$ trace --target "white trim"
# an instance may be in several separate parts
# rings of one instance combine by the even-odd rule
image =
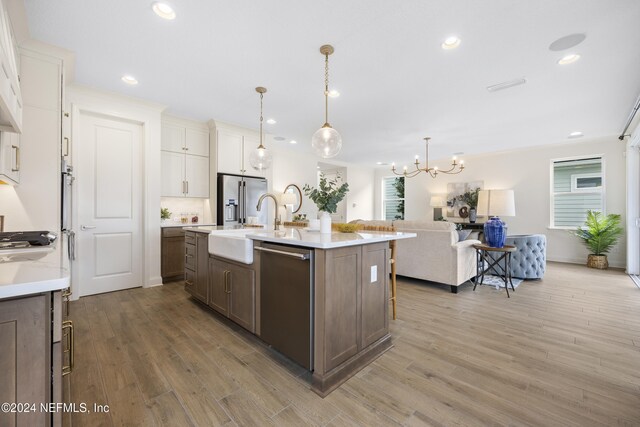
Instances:
[[[626,158],[626,233],[627,255],[627,273],[633,276],[640,274],[640,228],[636,225],[636,221],[640,216],[640,152],[637,147],[640,143],[640,131],[636,131],[627,143]]]
[[[602,183],[602,173],[587,173],[583,174],[571,174],[571,193],[584,193],[582,194],[590,193],[597,194],[601,193],[602,189],[602,185],[599,187],[589,187],[581,188],[577,186],[578,179],[587,178],[601,178],[601,185]],[[555,193],[556,196],[560,193]]]

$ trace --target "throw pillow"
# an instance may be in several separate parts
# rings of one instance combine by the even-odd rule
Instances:
[[[459,241],[463,241],[467,239],[471,233],[473,231],[469,229],[470,230],[458,230]]]

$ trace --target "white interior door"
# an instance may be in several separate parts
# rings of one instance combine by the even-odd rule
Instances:
[[[81,112],[79,119],[79,133],[74,142],[78,155],[76,163],[78,222],[79,226],[76,259],[80,296],[88,295],[142,286],[142,235],[141,231],[142,207],[142,177],[141,154],[143,142],[142,126],[123,119]]]

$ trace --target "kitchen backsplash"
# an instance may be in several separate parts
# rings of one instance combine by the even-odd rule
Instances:
[[[171,214],[170,222],[180,222],[181,216],[183,213],[187,216],[189,224],[194,214],[198,216],[198,223],[211,223],[211,216],[209,199],[193,198],[175,198],[161,197],[161,208],[167,208]]]

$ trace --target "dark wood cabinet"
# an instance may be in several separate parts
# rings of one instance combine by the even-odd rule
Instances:
[[[315,255],[314,372],[312,378],[312,389],[322,396],[326,395],[360,369],[365,366],[391,346],[389,330],[388,315],[389,247],[388,242],[365,245],[324,250],[316,248]]]
[[[62,371],[63,357],[61,341],[62,337],[61,292],[59,291],[0,301],[0,367],[0,402],[22,404],[26,403],[37,406],[35,411],[0,412],[0,426],[40,425],[45,426],[60,425],[61,413],[41,411],[41,405],[62,401]]]
[[[256,290],[255,273],[254,268],[212,257],[209,260],[209,306],[251,332],[255,334],[255,312]]]
[[[161,252],[161,275],[164,282],[175,280],[182,280],[185,272],[185,231],[180,227],[168,227],[162,229]]]
[[[206,304],[208,300],[208,234],[202,233],[198,233],[191,231],[186,231],[184,237],[185,242],[183,255],[184,259],[184,269],[185,289],[193,296]]]

